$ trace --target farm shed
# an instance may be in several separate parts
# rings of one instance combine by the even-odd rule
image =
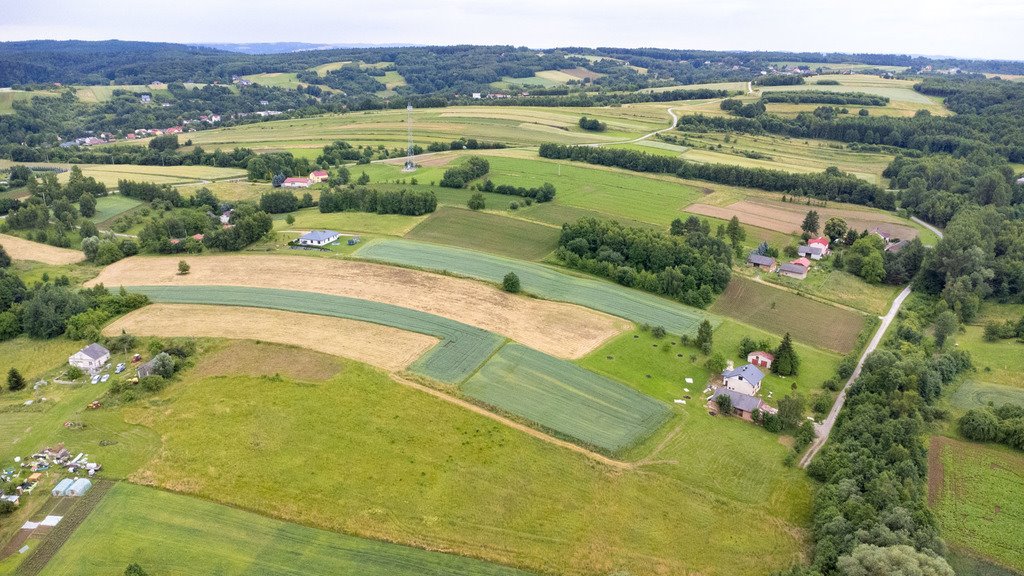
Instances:
[[[282,184],[282,187],[289,188],[305,188],[309,187],[311,183],[309,178],[301,177],[291,177],[285,179]]]
[[[774,360],[774,355],[764,351],[752,351],[747,356],[747,361],[757,367],[766,368],[770,369],[771,365]]]
[[[95,371],[104,365],[110,359],[110,351],[96,342],[83,348],[69,357],[69,364],[80,369],[87,371]]]
[[[796,250],[800,256],[809,258],[815,260],[820,260],[825,254],[824,249],[819,245],[802,245]]]
[[[301,245],[308,246],[323,246],[337,241],[340,236],[340,233],[329,230],[314,230],[300,236],[297,242]]]
[[[153,359],[150,360],[138,366],[137,371],[137,376],[140,378],[144,378],[153,375]]]
[[[762,400],[756,397],[723,387],[716,390],[709,401],[709,408],[713,409],[717,408],[717,399],[721,396],[728,396],[730,399],[733,413],[744,420],[753,421],[752,415],[755,410],[770,411],[775,411],[764,404]]]
[[[760,388],[764,375],[759,369],[752,364],[746,364],[736,369],[727,369],[722,373],[724,384],[728,389],[750,395],[756,394]]]
[[[82,496],[88,492],[92,487],[92,482],[86,478],[77,478],[67,489],[65,495],[71,497]]]
[[[762,255],[755,253],[751,253],[747,259],[747,263],[752,266],[758,268],[767,272],[771,272],[775,270],[777,266],[777,263],[775,259],[771,257]]]
[[[795,262],[786,263],[779,267],[778,272],[781,276],[782,275],[799,279],[804,279],[806,278],[809,267],[794,261]]]
[[[70,488],[74,481],[73,479],[69,478],[63,478],[51,491],[51,496],[58,497],[65,496],[68,488]]]

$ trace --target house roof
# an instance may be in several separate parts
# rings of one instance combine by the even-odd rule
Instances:
[[[766,358],[770,360],[774,360],[774,355],[770,353],[763,351],[753,351],[747,356],[755,355]]]
[[[802,254],[806,254],[808,253],[818,255],[822,254],[824,251],[822,247],[818,245],[803,245],[798,248],[798,253]]]
[[[801,257],[790,262],[790,263],[807,268],[811,267],[811,263],[806,257]]]
[[[747,412],[752,412],[757,409],[760,409],[763,404],[762,400],[756,397],[723,387],[716,390],[712,397],[714,402],[717,398],[724,395],[730,397],[733,408]]]
[[[312,176],[321,177],[325,177],[329,175],[327,171],[323,170],[316,170],[311,173]]]
[[[756,265],[766,266],[770,266],[775,264],[775,259],[771,257],[762,255],[755,253],[751,253],[746,261]]]
[[[723,372],[723,378],[740,377],[745,380],[757,385],[763,380],[764,375],[758,368],[751,364],[746,364],[733,370],[727,370]]]
[[[807,241],[809,245],[819,244],[823,245],[827,247],[830,243],[830,238],[823,236],[820,237],[812,238]]]
[[[785,263],[780,266],[779,271],[792,273],[803,274],[807,272],[807,267],[798,264],[790,263]]]
[[[313,230],[301,236],[300,240],[316,241],[320,242],[335,239],[340,236],[340,233],[329,230]]]
[[[309,183],[309,179],[305,177],[289,177],[284,180],[284,183]]]
[[[149,376],[153,374],[153,359],[150,360],[138,366],[137,370],[137,374],[139,378],[143,378]]]
[[[910,242],[906,240],[900,240],[899,242],[891,243],[887,245],[884,249],[887,252],[897,253],[903,249]]]
[[[109,356],[109,350],[97,343],[93,343],[83,348],[79,352],[92,359],[97,360],[108,354]]]

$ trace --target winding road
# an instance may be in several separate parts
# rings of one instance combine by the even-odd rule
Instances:
[[[831,409],[825,419],[820,423],[815,424],[816,437],[798,464],[802,468],[806,468],[827,441],[837,418],[845,402],[848,389],[859,377],[866,359],[878,346],[906,298],[911,294],[911,286],[907,286],[897,296],[887,314],[881,318],[881,324],[861,356],[852,374],[838,395]],[[941,239],[944,235],[939,229],[913,216],[913,220],[933,232]]]

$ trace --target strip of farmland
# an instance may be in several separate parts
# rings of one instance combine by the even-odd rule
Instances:
[[[664,327],[669,333],[694,336],[701,321],[708,318],[714,326],[721,322],[715,316],[667,299],[605,281],[573,275],[548,266],[458,248],[401,240],[386,239],[370,243],[356,252],[355,257],[405,266],[444,271],[492,282],[500,282],[508,272],[515,272],[520,278],[523,291],[546,299],[574,303],[640,323]]]

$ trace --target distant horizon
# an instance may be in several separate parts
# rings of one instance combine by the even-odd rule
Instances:
[[[900,51],[890,52],[881,51],[803,50],[776,48],[745,49],[739,48],[710,48],[698,46],[675,47],[658,45],[628,46],[609,44],[591,46],[576,44],[556,45],[544,47],[502,42],[490,43],[462,43],[442,44],[438,43],[360,42],[311,42],[298,40],[246,41],[233,42],[154,40],[112,37],[95,39],[73,38],[31,38],[15,40],[1,40],[0,44],[27,42],[106,42],[110,41],[165,44],[173,44],[194,47],[218,48],[224,46],[269,46],[286,44],[308,46],[307,47],[280,53],[371,48],[399,48],[473,46],[510,46],[540,51],[572,48],[597,49],[640,49],[750,53],[769,53],[773,52],[796,53],[814,53],[824,55],[892,55],[939,60],[950,59],[982,61],[1024,62],[1024,57],[1014,58],[985,57],[951,54],[939,54],[917,53]],[[264,52],[241,52],[251,54],[264,54]]]
[[[244,3],[180,0],[172,4],[141,4],[124,0],[38,0],[7,5],[0,27],[0,37],[6,40],[53,39],[81,39],[89,41],[130,36],[127,40],[201,44],[245,44],[295,41],[268,39],[288,35],[311,44],[486,45],[608,47],[697,46],[707,50],[899,54],[957,54],[962,59],[1024,61],[1024,45],[1017,39],[1024,26],[1024,3],[1014,0],[935,0],[929,3],[863,0],[855,6],[815,0],[719,0],[711,4],[702,0],[634,0],[627,5],[599,0],[518,0],[514,3],[496,3],[473,0],[436,0],[430,3],[396,0],[383,7],[368,10],[364,4],[343,0],[299,0],[284,8],[275,0],[248,0]]]

